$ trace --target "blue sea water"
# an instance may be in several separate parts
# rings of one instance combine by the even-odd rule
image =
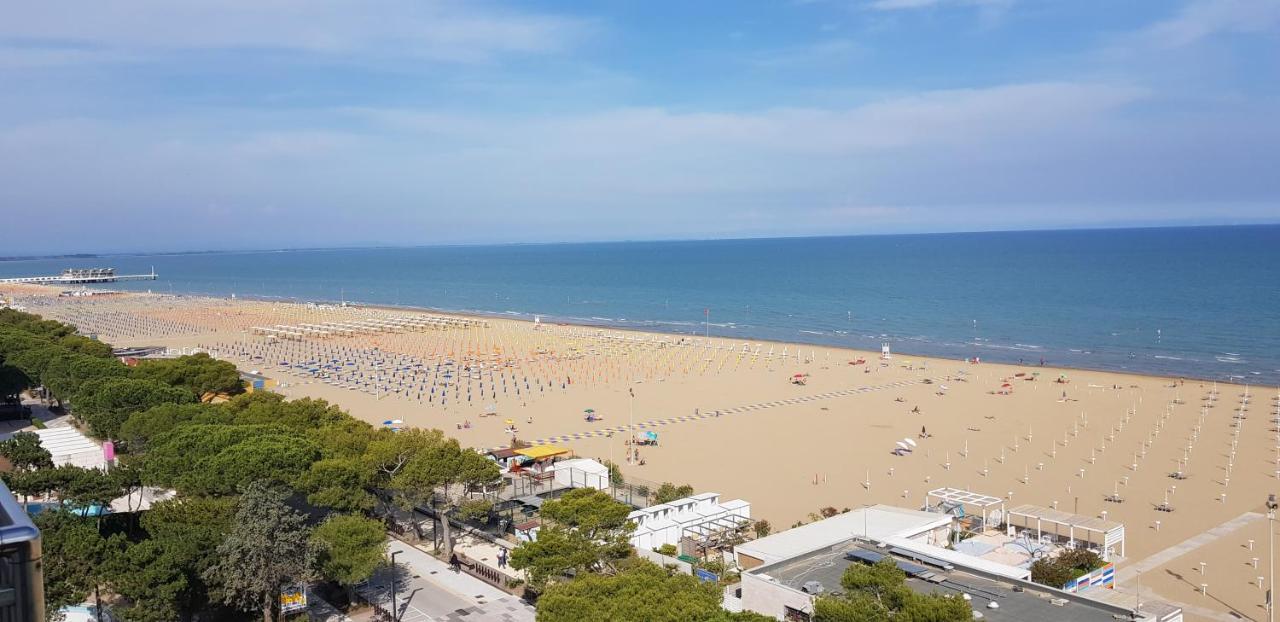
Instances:
[[[730,337],[745,341],[769,339],[878,349],[882,341],[890,342],[895,352],[1038,363],[1042,358],[1052,365],[1280,384],[1280,225],[729,240],[327,250],[137,256],[0,262],[0,276],[56,273],[67,267],[113,266],[123,273],[157,270],[160,281],[117,284],[111,287],[169,292],[395,304],[558,321]]]

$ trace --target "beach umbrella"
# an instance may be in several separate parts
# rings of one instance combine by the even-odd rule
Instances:
[[[917,444],[913,439],[907,438],[903,438],[903,442],[912,447],[915,447]]]
[[[588,408],[584,410],[584,412],[590,414],[595,412],[596,411],[592,408]]]
[[[910,447],[904,442],[900,441],[896,443],[896,444],[899,449],[907,451],[910,451]]]

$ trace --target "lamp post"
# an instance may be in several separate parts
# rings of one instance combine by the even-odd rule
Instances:
[[[1280,503],[1277,502],[1275,493],[1269,495],[1266,503],[1268,522],[1269,556],[1269,587],[1267,592],[1266,603],[1269,622],[1274,622],[1274,602],[1273,604],[1275,580],[1274,573],[1274,525],[1277,507],[1280,507]]]
[[[395,558],[403,551],[393,551],[390,556],[391,560],[391,591],[392,613],[392,618],[394,622],[398,622],[399,618],[399,612],[397,602],[396,577],[396,563]]]

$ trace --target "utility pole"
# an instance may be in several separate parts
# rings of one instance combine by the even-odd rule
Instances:
[[[403,551],[393,551],[391,554],[391,586],[392,616],[393,622],[399,622],[399,609],[397,603],[396,576],[397,567],[394,559]]]
[[[1266,503],[1268,522],[1269,550],[1269,587],[1267,592],[1266,603],[1269,622],[1274,622],[1274,588],[1275,584],[1274,547],[1274,526],[1277,507],[1280,506],[1277,502],[1276,494],[1270,494]]]

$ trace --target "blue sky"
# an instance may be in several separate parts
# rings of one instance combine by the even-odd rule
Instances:
[[[31,225],[5,237],[0,255],[66,252],[687,238],[1280,221],[1280,0],[804,0],[697,2],[445,2],[402,0],[124,0],[105,2],[10,2],[0,10],[0,197],[6,222]]]

